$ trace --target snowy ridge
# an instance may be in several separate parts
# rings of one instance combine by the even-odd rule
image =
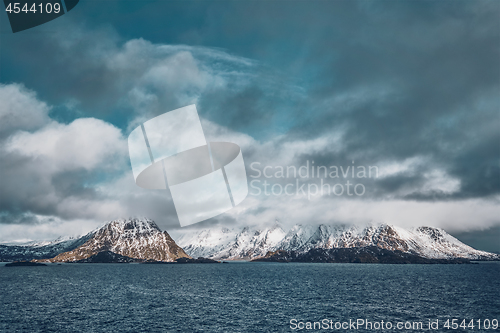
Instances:
[[[428,227],[421,227],[409,230],[399,227],[384,224],[368,226],[364,228],[353,226],[331,225],[295,225],[287,232],[276,222],[272,227],[259,229],[255,227],[233,228],[216,227],[203,230],[179,230],[175,236],[178,244],[190,255],[194,257],[201,256],[214,259],[241,260],[253,259],[264,256],[267,252],[280,250],[304,252],[319,248],[325,249],[362,247],[373,246],[393,251],[398,250],[403,252],[416,254],[428,259],[444,259],[461,258],[481,260],[500,260],[500,255],[477,250],[461,242],[441,229]]]
[[[263,256],[269,251],[273,250],[286,234],[280,225],[276,223],[272,227],[261,229],[246,227],[242,229],[236,228],[217,227],[196,232],[191,231],[179,232],[177,235],[177,242],[183,249],[193,257],[205,257],[223,259],[245,259]]]
[[[412,231],[419,241],[419,248],[415,250],[430,258],[438,258],[440,257],[435,257],[436,253],[441,254],[447,257],[460,257],[472,259],[493,258],[500,259],[500,255],[496,255],[488,252],[477,250],[461,242],[441,229],[437,228],[419,227]]]

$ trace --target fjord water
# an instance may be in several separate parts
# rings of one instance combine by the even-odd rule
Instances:
[[[360,318],[375,321],[419,321],[456,319],[500,319],[500,263],[496,262],[470,265],[387,265],[367,264],[235,263],[225,264],[147,265],[141,264],[53,264],[43,267],[0,267],[0,332],[292,332],[289,320],[308,321],[319,321],[326,318],[334,321],[346,321]]]

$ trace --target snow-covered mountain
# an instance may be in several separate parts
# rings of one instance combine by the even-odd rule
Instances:
[[[178,258],[185,257],[190,257],[175,242],[166,231],[161,231],[153,220],[146,219],[119,219],[108,223],[102,227],[94,231],[90,238],[83,244],[74,249],[67,252],[61,253],[47,261],[56,262],[70,262],[88,258],[100,252],[109,251],[127,257],[139,259],[161,261],[173,261]]]
[[[273,250],[286,234],[278,223],[268,228],[259,229],[246,227],[241,229],[236,228],[216,227],[196,232],[189,230],[180,230],[176,232],[177,243],[193,258],[202,257],[224,259],[245,259],[263,256],[269,251]]]
[[[179,245],[190,255],[194,257],[201,256],[216,259],[228,259],[232,260],[245,259],[252,259],[264,256],[269,251],[285,250],[304,253],[312,249],[349,248],[375,246],[379,248],[390,250],[399,250],[403,252],[416,254],[428,259],[443,259],[460,258],[486,260],[500,259],[499,255],[473,249],[458,240],[441,229],[428,227],[421,227],[409,230],[386,224],[361,228],[354,226],[328,225],[295,225],[287,232],[276,222],[272,227],[263,229],[246,227],[242,229],[218,227],[209,229],[196,231],[190,230],[177,231],[174,237]]]
[[[446,259],[461,258],[481,260],[500,260],[500,255],[476,250],[464,244],[441,229],[426,227],[407,229],[389,225],[373,225],[362,228],[354,226],[330,225],[296,225],[286,231],[277,221],[272,226],[263,228],[253,227],[217,227],[201,230],[186,228],[171,232],[173,240],[166,231],[161,231],[153,221],[148,219],[121,219],[112,221],[82,237],[72,238],[62,238],[52,242],[30,244],[22,246],[14,246],[0,245],[0,261],[44,259],[48,261],[76,261],[90,257],[104,251],[108,251],[131,258],[160,261],[173,261],[178,258],[190,256],[196,258],[200,257],[229,260],[245,260],[263,257],[269,252],[284,251],[303,253],[316,249],[364,248],[373,247],[393,251],[397,250],[430,259]]]
[[[86,235],[78,237],[61,237],[53,241],[36,242],[34,241],[20,245],[12,245],[4,244],[0,245],[0,261],[30,260],[37,259],[45,259],[54,257],[59,254],[65,252],[70,251],[84,244],[87,240],[91,238],[95,231],[92,231]]]

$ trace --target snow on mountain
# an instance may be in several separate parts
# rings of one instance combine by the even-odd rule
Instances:
[[[87,240],[91,238],[95,231],[92,231],[86,235],[79,237],[61,237],[54,241],[48,241],[39,242],[33,241],[20,245],[10,245],[4,244],[0,245],[0,261],[28,260],[39,259],[46,259],[51,258],[63,252],[70,251],[84,244]]]
[[[61,236],[54,240],[47,240],[41,241],[33,240],[17,243],[5,243],[1,245],[5,245],[18,246],[39,247],[43,247],[51,245],[54,245],[62,243],[71,242],[76,240],[82,237],[83,236]]]
[[[413,230],[413,234],[416,236],[418,247],[415,251],[422,254],[422,255],[430,258],[453,257],[459,257],[471,259],[495,259],[500,259],[500,255],[495,254],[483,251],[477,250],[463,243],[443,230],[442,229],[426,227],[420,227]]]
[[[431,259],[442,259],[461,258],[481,260],[500,260],[500,255],[477,250],[464,244],[441,229],[428,227],[421,227],[413,229],[406,229],[389,225],[373,225],[362,228],[354,226],[338,225],[295,225],[287,231],[277,222],[269,227],[230,227],[217,227],[201,230],[186,228],[173,231],[175,242],[167,232],[162,232],[152,220],[146,219],[114,220],[80,238],[61,238],[51,242],[32,243],[22,246],[14,246],[0,245],[0,261],[47,259],[51,261],[75,261],[87,258],[100,252],[109,251],[132,258],[161,261],[173,261],[178,258],[191,256],[195,258],[201,257],[228,260],[247,260],[265,256],[270,251],[284,250],[305,253],[312,249],[325,249],[367,247],[373,246],[391,251],[398,250]]]
[[[176,237],[178,245],[193,257],[207,257],[219,259],[245,259],[263,256],[269,251],[275,248],[278,243],[282,240],[286,233],[277,222],[273,226],[261,229],[246,227],[242,229],[236,228],[217,227],[196,232],[190,229],[177,231]]]
[[[146,219],[119,219],[108,223],[95,231],[89,239],[82,245],[70,251],[61,253],[48,261],[54,262],[61,262],[75,261],[88,258],[100,252],[106,251],[110,251],[126,257],[148,260],[165,261],[173,261],[178,258],[185,257],[189,257],[173,240],[167,232],[162,232],[152,220]]]
[[[191,230],[179,231],[175,237],[179,245],[190,255],[194,257],[202,256],[207,258],[236,260],[241,259],[252,259],[263,256],[269,251],[285,250],[290,251],[296,251],[304,253],[312,249],[319,249],[346,248],[376,246],[376,247],[389,250],[399,250],[403,252],[416,254],[429,259],[443,259],[460,258],[484,260],[493,259],[500,259],[499,255],[477,250],[464,244],[441,229],[428,227],[421,227],[409,230],[394,226],[386,225],[374,225],[361,228],[354,226],[328,225],[295,225],[287,232],[276,222],[272,227],[263,229],[247,227],[240,229],[235,227],[231,228],[218,227],[209,229],[195,231]]]

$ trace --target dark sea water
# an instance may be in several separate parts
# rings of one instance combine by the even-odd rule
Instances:
[[[120,264],[67,264],[35,267],[0,267],[0,332],[194,332],[309,332],[356,331],[339,329],[295,330],[290,327],[292,318],[304,323],[326,319],[332,323],[363,319],[373,322],[423,322],[424,330],[365,330],[364,326],[357,331],[381,331],[404,332],[428,331],[428,321],[439,319],[439,329],[432,332],[477,332],[477,326],[473,329],[445,329],[443,325],[447,319],[471,320],[500,319],[500,262],[469,265],[416,265],[253,263],[162,265]],[[499,332],[493,329],[485,330],[481,326],[481,331]]]

